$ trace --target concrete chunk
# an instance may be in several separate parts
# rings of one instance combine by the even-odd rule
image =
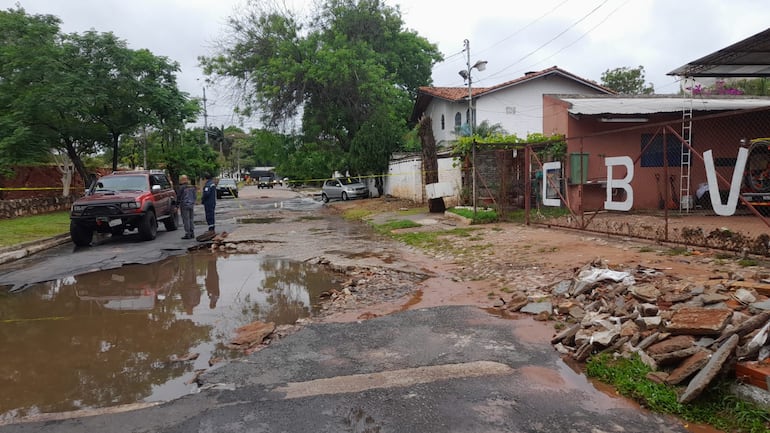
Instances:
[[[674,312],[670,322],[667,326],[667,331],[676,334],[703,335],[719,335],[728,323],[732,314],[732,310],[726,309],[721,310],[692,307],[688,308],[682,308]]]
[[[681,403],[687,403],[696,399],[718,374],[724,364],[736,348],[740,339],[737,335],[733,335],[713,354],[706,365],[696,375],[690,382],[684,392],[677,400]]]
[[[710,352],[702,348],[685,360],[676,368],[670,373],[665,382],[670,385],[677,385],[685,381],[699,370],[705,366],[709,359]]]
[[[694,339],[690,336],[680,335],[665,339],[649,346],[646,351],[651,356],[677,351],[691,347],[694,345]]]

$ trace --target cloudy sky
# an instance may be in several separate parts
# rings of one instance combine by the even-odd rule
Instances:
[[[543,0],[537,1],[505,0],[384,0],[387,4],[400,7],[406,26],[437,45],[446,60],[433,68],[433,81],[435,86],[464,86],[458,71],[466,69],[467,53],[463,51],[465,38],[470,41],[470,63],[485,59],[489,63],[485,72],[473,71],[473,85],[492,86],[521,76],[526,72],[557,66],[581,77],[599,82],[603,71],[620,67],[645,67],[647,81],[653,84],[657,93],[676,93],[680,87],[675,77],[665,75],[671,70],[768,28],[766,0]],[[204,76],[197,64],[197,56],[213,54],[213,43],[227,34],[226,20],[244,6],[247,0],[0,0],[3,9],[13,8],[17,3],[29,13],[55,15],[61,19],[63,32],[83,32],[89,30],[114,33],[134,49],[145,48],[180,63],[179,85],[182,89],[194,96],[201,96]],[[207,88],[209,124],[238,124],[227,97],[216,88]],[[277,0],[299,14],[308,14],[316,0]],[[244,126],[256,126],[253,122],[247,121]],[[272,0],[251,0],[259,3]]]

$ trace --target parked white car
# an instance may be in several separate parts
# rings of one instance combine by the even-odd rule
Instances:
[[[368,187],[359,180],[354,178],[338,178],[336,179],[326,180],[322,187],[322,200],[325,202],[334,199],[346,200],[360,198],[365,198],[369,197]]]

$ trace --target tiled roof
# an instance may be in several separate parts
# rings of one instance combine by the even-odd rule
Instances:
[[[418,89],[419,94],[424,94],[443,99],[454,101],[465,99],[468,97],[468,87],[435,87],[423,86]],[[489,88],[472,88],[472,94],[474,97],[486,91]]]
[[[479,96],[501,90],[533,80],[539,79],[551,75],[559,75],[592,88],[602,93],[609,94],[615,94],[615,92],[594,82],[580,77],[570,73],[555,66],[541,71],[527,73],[519,78],[490,87],[475,87],[471,89],[473,97]],[[416,121],[430,103],[433,98],[438,98],[450,101],[458,102],[467,100],[468,96],[468,87],[438,87],[424,86],[418,88],[418,95],[413,109],[412,120]]]

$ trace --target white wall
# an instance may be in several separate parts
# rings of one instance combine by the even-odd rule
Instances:
[[[389,171],[384,184],[384,193],[392,196],[411,200],[418,203],[422,203],[427,200],[422,183],[421,156],[415,155],[410,157],[391,161],[389,165]],[[459,163],[454,157],[438,158],[439,181],[451,184],[453,196],[445,198],[445,202],[449,208],[458,204],[462,185],[462,175]]]
[[[543,116],[542,101],[542,94],[600,94],[600,92],[561,76],[549,75],[487,93],[474,99],[476,110],[476,125],[486,120],[490,125],[501,124],[508,134],[514,134],[523,139],[530,133],[542,133]],[[462,125],[467,122],[468,101],[452,102],[434,97],[424,113],[432,118],[434,137],[439,147],[456,140],[454,121],[456,113],[460,112]],[[441,128],[441,115],[445,117],[445,126]]]
[[[524,138],[531,133],[542,133],[543,113],[542,94],[593,94],[599,92],[560,76],[548,76],[519,84],[514,86],[485,94],[478,98],[475,102],[477,113],[477,124],[486,120],[492,125],[500,123],[509,134],[515,134],[520,138]]]

